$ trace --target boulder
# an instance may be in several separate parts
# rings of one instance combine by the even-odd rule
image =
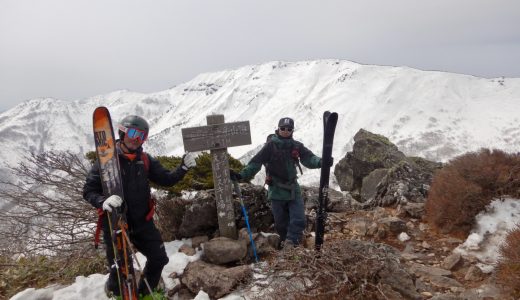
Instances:
[[[421,158],[406,158],[393,166],[377,185],[374,198],[371,205],[380,206],[387,206],[397,204],[405,204],[410,202],[419,203],[425,203],[433,177],[434,172],[442,167],[441,163],[431,162]]]
[[[182,278],[182,282],[192,293],[197,294],[202,290],[208,294],[213,299],[220,298],[225,295],[229,294],[238,283],[243,281],[251,276],[252,272],[251,268],[247,265],[230,268],[209,264],[199,260],[200,261],[191,262],[187,265]]]
[[[207,236],[212,237],[218,229],[218,223],[216,203],[213,189],[196,193],[189,201],[176,196],[170,203],[176,207],[170,210],[177,212],[176,218],[181,219],[179,227],[162,229],[170,231],[167,234],[173,238],[189,238],[197,236]],[[248,216],[250,227],[258,231],[268,231],[274,222],[270,207],[270,203],[262,186],[255,186],[247,183],[241,185],[243,200]],[[246,227],[245,220],[239,201],[233,201],[237,229],[238,228]]]
[[[234,240],[229,238],[223,237],[217,237],[205,243],[204,246],[203,260],[207,262],[219,265],[227,264],[227,263],[239,261],[245,258],[247,253],[247,243],[243,239],[238,240]]]
[[[372,133],[361,128],[354,137],[354,144],[352,152],[348,152],[346,156],[338,162],[334,170],[335,176],[342,191],[353,191],[359,193],[362,185],[363,178],[368,175],[374,170],[382,168],[388,168],[405,158],[405,155],[392,143],[384,136]]]

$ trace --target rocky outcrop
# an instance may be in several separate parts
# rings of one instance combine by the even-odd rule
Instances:
[[[178,212],[177,217],[181,219],[180,224],[176,227],[167,228],[168,232],[168,236],[172,236],[176,238],[188,238],[196,236],[207,236],[214,237],[218,229],[218,222],[215,198],[213,190],[207,190],[198,192],[188,200],[182,199],[179,196],[171,201],[172,205],[178,206],[170,210]],[[255,231],[268,231],[274,222],[271,212],[270,203],[267,199],[266,193],[262,186],[256,186],[249,184],[241,184],[244,204],[247,209],[249,219],[250,227],[255,229]],[[246,227],[245,220],[239,201],[233,201],[237,228]]]
[[[424,203],[426,199],[435,170],[441,168],[442,164],[415,157],[407,157],[392,143],[386,137],[361,129],[354,137],[353,151],[348,153],[336,166],[334,172],[341,190],[350,192],[357,201],[364,203],[362,207],[373,206],[387,206],[395,204]]]
[[[346,191],[354,192],[354,194],[359,194],[362,184],[363,178],[367,176],[376,169],[389,168],[405,158],[404,154],[384,136],[372,133],[361,128],[354,137],[354,143],[352,152],[348,152],[346,156],[339,161],[334,170],[335,175],[341,190]]]

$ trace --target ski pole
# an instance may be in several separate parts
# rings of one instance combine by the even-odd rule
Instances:
[[[243,197],[239,186],[238,181],[233,181],[233,185],[236,193],[240,200],[240,203],[241,207],[244,217],[248,232],[251,244],[255,258],[255,262],[258,263],[258,258],[256,250],[256,247],[253,239],[251,230],[246,209],[243,201]]]
[[[112,217],[116,223],[117,221],[115,218],[115,214],[113,215],[109,212],[107,210],[107,215],[109,228],[111,235],[111,239],[112,247],[114,254],[114,265],[116,269],[116,273],[118,278],[118,284],[120,293],[122,293],[121,278],[121,273],[120,275],[121,270],[119,268],[119,254],[117,251],[115,238],[116,240],[116,232],[113,227],[112,224]]]

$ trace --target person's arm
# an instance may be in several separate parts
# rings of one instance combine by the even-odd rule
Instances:
[[[172,170],[169,170],[163,167],[157,159],[147,154],[149,158],[149,162],[150,164],[149,168],[148,177],[151,181],[159,185],[164,186],[172,186],[181,181],[187,172],[189,168],[185,167],[183,169],[183,162],[176,168]]]
[[[96,208],[101,208],[105,198],[103,194],[101,179],[99,172],[98,162],[96,161],[87,176],[86,181],[83,187],[83,198],[93,206]]]
[[[306,167],[310,169],[320,168],[321,166],[321,158],[317,156],[310,150],[300,143],[300,160],[302,164]]]
[[[270,158],[270,153],[271,143],[266,143],[262,148],[250,161],[239,173],[241,178],[245,180],[249,180],[253,178],[261,169],[262,165],[268,163]]]

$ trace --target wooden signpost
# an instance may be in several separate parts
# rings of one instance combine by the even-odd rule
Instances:
[[[234,211],[232,200],[232,190],[229,172],[229,162],[227,152],[228,147],[251,144],[250,126],[248,121],[240,122],[224,123],[224,115],[209,115],[207,118],[207,126],[187,128],[181,129],[185,151],[191,152],[209,150],[212,158],[212,165],[216,202],[220,235],[225,237],[237,239],[237,232]]]

